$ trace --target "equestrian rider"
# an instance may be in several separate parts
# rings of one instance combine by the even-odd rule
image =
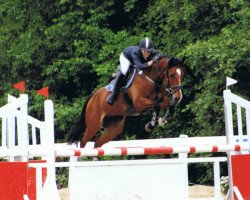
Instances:
[[[119,70],[112,93],[107,99],[107,103],[111,105],[113,105],[113,104],[116,99],[118,95],[120,90],[122,87],[124,83],[124,79],[130,67],[131,66],[135,66],[138,70],[142,70],[146,69],[150,67],[156,62],[159,60],[159,55],[158,51],[154,48],[154,45],[151,39],[146,37],[147,38],[144,38],[140,41],[139,46],[131,46],[126,48],[120,55],[119,61],[120,61],[121,70]]]

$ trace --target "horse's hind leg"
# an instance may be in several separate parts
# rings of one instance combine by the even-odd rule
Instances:
[[[99,120],[97,117],[96,117],[94,121],[87,123],[86,124],[86,128],[84,134],[83,132],[83,137],[80,143],[80,147],[83,148],[85,147],[86,143],[92,139],[100,129],[101,127],[101,116]]]
[[[125,117],[124,117],[119,120],[112,123],[109,127],[104,127],[104,131],[100,137],[95,141],[95,148],[100,147],[104,144],[112,140],[123,131],[125,122]]]
[[[83,137],[80,143],[80,147],[83,148],[84,148],[88,141],[90,141],[95,135],[99,130],[101,128],[97,127],[99,128],[95,127],[97,128],[92,129],[94,128],[86,128],[85,132],[83,133]]]

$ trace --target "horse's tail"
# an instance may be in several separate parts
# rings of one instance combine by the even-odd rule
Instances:
[[[66,139],[69,145],[70,144],[75,143],[81,140],[83,133],[84,132],[86,128],[85,119],[85,114],[87,105],[89,101],[93,95],[94,94],[92,94],[88,96],[87,100],[86,100],[81,113],[79,118],[77,120],[73,125],[70,130],[68,135],[67,135]]]

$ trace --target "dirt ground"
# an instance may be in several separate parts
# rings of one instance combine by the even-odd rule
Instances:
[[[214,195],[214,187],[210,186],[198,185],[193,185],[195,186],[190,186],[189,189],[190,198],[196,198],[213,197]],[[226,199],[226,195],[221,194],[221,196],[225,199]]]
[[[196,185],[194,186],[190,186],[189,188],[190,198],[200,198],[209,197],[213,197],[214,188],[210,186]],[[69,190],[66,188],[59,190],[60,194],[61,200],[69,200]],[[223,195],[223,196],[225,200],[225,195]]]

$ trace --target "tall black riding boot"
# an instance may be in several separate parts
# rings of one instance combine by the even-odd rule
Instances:
[[[115,84],[112,92],[110,96],[109,94],[109,96],[106,101],[107,101],[108,104],[113,105],[113,104],[117,97],[121,88],[123,85],[125,75],[121,74],[123,73],[121,72],[120,71],[116,78]]]

